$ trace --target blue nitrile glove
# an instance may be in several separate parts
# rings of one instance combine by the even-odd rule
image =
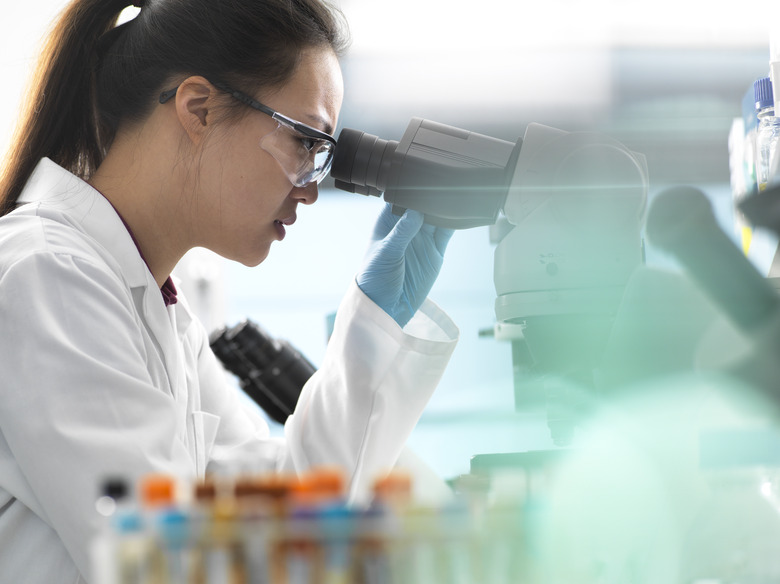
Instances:
[[[423,223],[423,214],[409,209],[400,218],[392,213],[390,204],[386,204],[377,220],[370,245],[356,281],[362,291],[402,327],[409,321],[423,303],[435,281],[443,262],[443,254],[453,233],[452,229],[437,227]]]

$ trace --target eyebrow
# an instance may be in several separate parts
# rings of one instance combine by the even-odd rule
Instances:
[[[333,131],[333,128],[329,122],[323,118],[317,115],[313,114],[307,114],[306,118],[311,121],[320,123],[322,126],[322,131],[328,134],[332,135]]]

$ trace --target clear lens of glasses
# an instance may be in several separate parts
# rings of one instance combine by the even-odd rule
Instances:
[[[263,137],[260,143],[261,147],[275,158],[282,168],[293,185],[302,187],[312,182],[320,182],[329,171],[333,157],[334,145],[326,140],[319,140],[308,137],[280,123],[274,131]]]

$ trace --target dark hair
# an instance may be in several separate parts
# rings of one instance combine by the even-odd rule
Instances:
[[[320,0],[148,0],[135,18],[117,27],[117,19],[130,0],[72,0],[48,36],[0,178],[0,216],[11,211],[38,161],[45,156],[82,178],[88,178],[101,163],[120,123],[143,120],[158,102],[158,95],[177,77],[197,75],[220,80],[253,91],[282,84],[292,76],[305,48],[329,47],[340,57],[348,44],[345,24],[338,11]]]

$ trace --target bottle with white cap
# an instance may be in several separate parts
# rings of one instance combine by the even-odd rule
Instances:
[[[780,118],[775,115],[772,81],[768,76],[754,81],[754,91],[756,110],[758,118],[758,128],[756,138],[756,175],[759,191],[764,190],[774,182],[773,169],[773,164],[780,135]]]

